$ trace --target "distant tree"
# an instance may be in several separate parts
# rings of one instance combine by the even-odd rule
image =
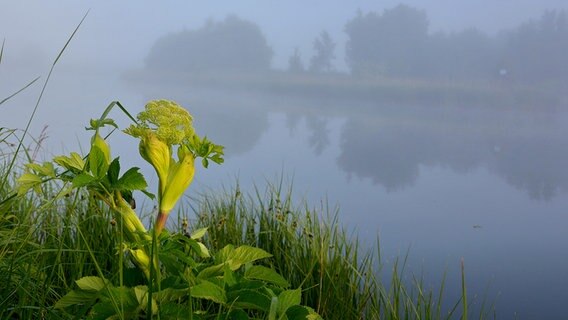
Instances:
[[[504,58],[508,70],[511,76],[518,80],[527,82],[568,79],[568,19],[566,11],[562,10],[552,10],[544,13],[539,20],[526,22],[513,31],[509,33]]]
[[[184,31],[167,35],[159,38],[151,49],[146,59],[146,66],[151,69],[159,69],[189,71],[215,71],[219,70],[230,71],[261,71],[269,69],[273,53],[259,27],[253,23],[231,15],[220,22],[208,21],[201,29]]]
[[[381,13],[371,12],[364,14],[358,12],[357,16],[348,22],[345,27],[348,38],[346,46],[346,56],[347,62],[353,74],[363,74],[367,73],[406,76],[414,75],[419,65],[424,62],[422,54],[428,34],[428,20],[425,12],[402,4]]]
[[[313,45],[315,55],[311,58],[310,62],[309,71],[319,73],[324,72],[329,72],[333,70],[333,66],[331,61],[335,58],[334,52],[336,44],[333,41],[327,31],[322,31],[319,36],[314,40]]]
[[[429,36],[424,49],[424,62],[419,69],[419,73],[428,77],[448,79],[457,79],[488,78],[494,76],[498,70],[500,49],[495,39],[476,29],[467,29],[460,32],[448,34],[444,33],[437,33]]]
[[[288,63],[288,71],[292,73],[301,73],[305,72],[305,69],[302,60],[301,55],[298,48],[295,48],[293,55],[290,56]]]

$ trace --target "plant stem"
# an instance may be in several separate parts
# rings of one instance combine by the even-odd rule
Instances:
[[[170,212],[160,211],[157,217],[155,225],[155,230],[156,236],[159,236],[163,229],[164,229],[169,213]]]

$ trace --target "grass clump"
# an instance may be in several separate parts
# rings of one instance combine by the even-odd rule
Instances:
[[[243,195],[238,186],[232,190],[221,193],[210,193],[202,195],[193,202],[200,204],[194,208],[196,227],[210,227],[205,242],[213,251],[228,243],[252,245],[272,253],[273,258],[267,262],[274,269],[287,276],[292,286],[303,287],[302,303],[311,307],[326,319],[468,319],[465,279],[463,283],[463,295],[449,302],[449,308],[441,305],[445,282],[435,290],[424,287],[423,280],[412,277],[410,281],[403,280],[410,276],[404,271],[405,261],[394,263],[384,282],[384,271],[380,259],[380,250],[375,253],[361,248],[357,237],[351,236],[338,222],[339,211],[332,211],[326,204],[314,210],[304,203],[296,207],[291,198],[291,190],[284,190],[280,185],[270,185],[263,191],[257,189],[254,195]],[[179,216],[178,225],[183,227],[194,213],[185,212]],[[488,317],[481,309],[479,319]]]

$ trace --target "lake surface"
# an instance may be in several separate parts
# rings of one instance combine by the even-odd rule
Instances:
[[[553,319],[564,313],[568,280],[568,113],[566,108],[535,104],[528,108],[518,108],[514,104],[494,106],[471,103],[405,103],[332,99],[236,90],[228,92],[214,87],[198,88],[182,84],[138,83],[124,80],[121,75],[80,75],[63,71],[54,75],[32,125],[32,135],[37,135],[46,124],[49,137],[41,153],[47,157],[88,145],[88,136],[83,129],[91,118],[98,117],[111,100],[119,100],[133,113],[140,111],[147,100],[159,98],[172,99],[187,107],[194,116],[198,133],[208,135],[213,141],[226,146],[226,164],[199,171],[189,191],[194,193],[234,185],[237,179],[244,189],[276,182],[283,176],[286,183],[292,183],[296,200],[306,199],[312,207],[319,207],[322,201],[339,206],[339,221],[356,233],[367,248],[374,249],[380,237],[382,257],[387,267],[408,253],[407,270],[423,276],[425,285],[436,290],[445,273],[447,301],[454,301],[459,295],[460,260],[464,258],[469,296],[477,308],[485,297],[489,304],[495,302],[497,319]],[[36,85],[4,106],[0,126],[23,128],[41,88]],[[137,146],[133,139],[117,137],[113,145],[114,152],[150,173],[149,166],[136,158]],[[128,123],[123,119],[117,122],[124,126]],[[124,118],[116,111],[114,118]]]

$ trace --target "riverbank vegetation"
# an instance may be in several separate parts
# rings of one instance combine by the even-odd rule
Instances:
[[[238,188],[230,191],[202,196],[182,206],[176,220],[169,224],[170,234],[180,236],[208,228],[203,241],[213,258],[228,245],[257,247],[272,254],[259,265],[274,270],[285,277],[291,288],[302,288],[302,304],[310,307],[326,319],[466,319],[463,313],[468,303],[465,299],[465,282],[463,297],[455,297],[455,301],[440,301],[445,286],[462,286],[458,283],[442,284],[437,288],[428,288],[403,272],[403,261],[388,270],[382,270],[376,252],[363,251],[358,241],[337,223],[336,217],[328,212],[310,209],[306,206],[295,207],[289,193],[278,187],[271,187],[251,195],[242,194]],[[16,181],[10,177],[0,196],[2,202],[0,224],[0,282],[4,284],[0,289],[0,317],[9,319],[44,318],[50,319],[71,318],[79,312],[85,312],[86,304],[71,310],[57,309],[57,303],[69,292],[77,289],[77,279],[102,276],[117,281],[124,270],[132,267],[120,250],[121,231],[114,215],[109,208],[83,191],[68,197],[58,197],[61,188],[55,184],[44,184],[42,196],[33,193],[8,201]],[[133,283],[141,275],[126,272],[124,283]],[[139,213],[145,217],[153,216],[152,210],[141,208]],[[194,307],[201,305],[198,298],[193,298]],[[441,306],[451,304],[450,310]],[[8,177],[18,176],[13,171]]]
[[[155,168],[160,180],[156,208],[136,208],[132,192],[146,189],[145,179],[134,167],[121,174],[120,159],[111,157],[109,143],[103,138],[102,127],[116,125],[107,115],[113,107],[118,107],[134,120],[118,102],[111,103],[101,118],[91,120],[89,129],[94,131],[89,153],[83,156],[76,153],[55,157],[52,162],[36,162],[32,146],[24,146],[16,131],[3,128],[0,132],[0,152],[2,184],[0,190],[0,284],[0,318],[12,319],[118,318],[205,319],[316,319],[320,317],[327,319],[467,319],[469,314],[465,276],[462,269],[462,282],[429,287],[404,271],[404,261],[383,269],[379,253],[362,248],[359,241],[337,222],[338,214],[324,207],[317,210],[294,202],[289,191],[278,185],[249,194],[236,187],[232,190],[198,196],[182,203],[174,214],[173,205],[191,180],[182,183],[169,175],[180,170],[192,170],[195,156],[214,162],[222,163],[222,149],[203,139],[199,139],[192,130],[180,130],[189,123],[178,105],[165,101],[151,101],[137,118],[137,124],[125,132],[141,139],[141,156]],[[164,113],[160,108],[178,109],[181,120],[173,126],[191,137],[191,143],[167,128],[171,123],[161,123],[159,116]],[[461,287],[462,294],[453,301],[441,301],[446,285]],[[176,158],[161,141],[182,144]],[[488,316],[482,306],[479,318]],[[166,219],[170,213],[178,219]]]

